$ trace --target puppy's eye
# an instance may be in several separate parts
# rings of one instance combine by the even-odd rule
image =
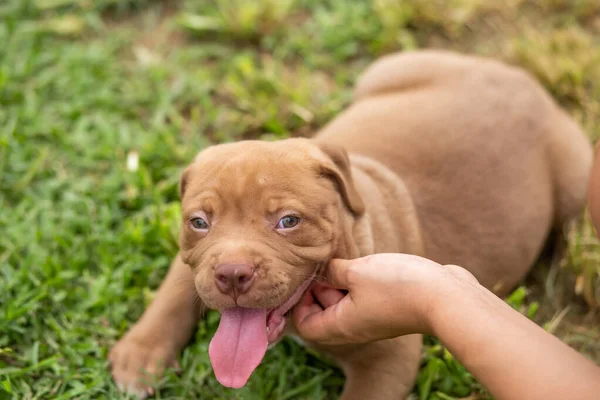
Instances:
[[[300,218],[292,215],[287,215],[280,219],[276,227],[278,229],[287,229],[295,227],[300,221]]]
[[[195,230],[204,231],[202,230],[207,230],[209,227],[208,223],[203,219],[198,217],[197,217],[190,219],[190,224],[193,229]]]

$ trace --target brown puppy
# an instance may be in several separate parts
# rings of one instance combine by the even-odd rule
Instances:
[[[216,146],[203,150],[183,174],[181,182],[183,221],[180,251],[150,308],[110,353],[115,380],[128,390],[144,392],[142,368],[159,375],[159,360],[171,365],[189,338],[199,317],[194,290],[206,305],[222,311],[221,323],[209,350],[216,376],[226,386],[238,387],[244,384],[263,356],[268,344],[279,340],[287,324],[285,315],[313,279],[333,257],[350,258],[383,252],[401,252],[422,255],[444,264],[456,264],[466,267],[486,286],[503,296],[525,276],[538,255],[550,231],[580,212],[584,205],[592,157],[591,145],[577,126],[527,73],[499,62],[438,51],[423,51],[386,56],[372,65],[358,81],[353,104],[319,132],[315,139],[293,139],[267,143],[251,141]],[[405,397],[413,385],[419,364],[421,336],[415,335],[344,349],[324,349],[338,359],[348,379],[342,399],[388,399]],[[181,281],[189,280],[188,295],[182,295]]]

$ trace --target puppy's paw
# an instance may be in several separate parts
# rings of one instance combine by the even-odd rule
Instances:
[[[154,387],[156,383],[162,376],[166,368],[174,367],[178,369],[177,355],[170,345],[150,345],[144,342],[144,340],[133,336],[127,335],[117,343],[110,352],[109,357],[112,375],[115,382],[120,390],[137,396],[142,400],[154,394]]]

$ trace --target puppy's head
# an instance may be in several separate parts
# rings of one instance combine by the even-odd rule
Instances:
[[[346,153],[340,148],[319,144],[307,139],[291,139],[274,142],[247,141],[210,147],[199,154],[194,162],[183,173],[180,185],[183,225],[180,241],[182,258],[193,270],[195,287],[206,306],[222,311],[220,329],[251,331],[262,323],[266,341],[275,342],[281,335],[286,322],[285,315],[300,298],[317,272],[333,257],[347,255],[339,253],[348,247],[348,221],[364,213],[364,205],[354,186]],[[211,344],[217,354],[228,350],[214,344],[218,335],[244,348],[243,336],[229,337],[230,331],[218,333]],[[237,386],[242,378],[229,376],[220,380],[228,386]],[[216,374],[218,368],[211,353]],[[224,321],[233,328],[224,327]],[[224,370],[235,366],[225,365]]]
[[[194,162],[183,173],[180,185],[183,225],[180,241],[183,260],[193,269],[196,287],[201,298],[209,307],[219,309],[235,306],[257,308],[275,308],[290,297],[297,288],[335,254],[345,232],[339,231],[342,220],[352,215],[359,216],[364,212],[364,205],[354,186],[346,153],[339,148],[315,144],[306,139],[291,139],[275,142],[246,141],[210,147],[199,154]]]

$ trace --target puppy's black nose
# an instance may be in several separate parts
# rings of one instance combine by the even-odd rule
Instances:
[[[214,278],[216,286],[223,294],[234,295],[234,297],[249,290],[254,280],[254,271],[252,267],[246,264],[221,264],[215,269]]]

